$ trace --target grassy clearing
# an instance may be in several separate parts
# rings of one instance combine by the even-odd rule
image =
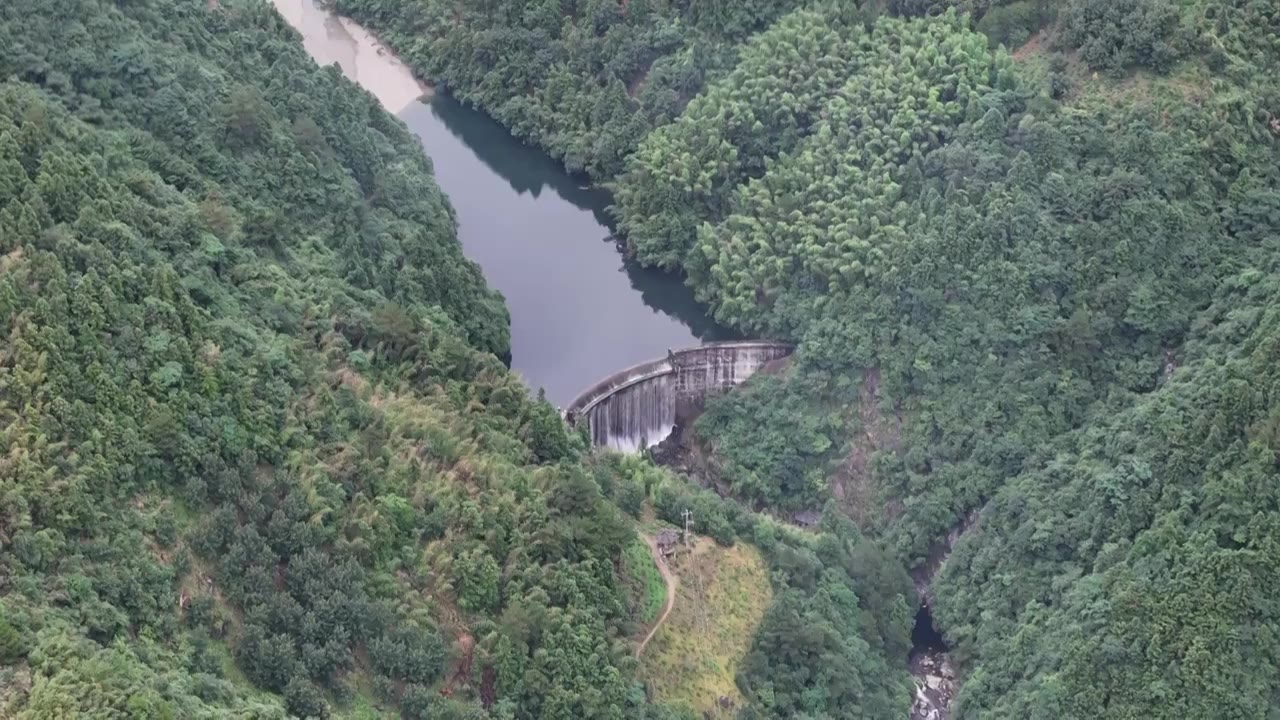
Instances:
[[[332,709],[332,717],[336,720],[391,720],[400,716],[396,713],[382,708],[373,698],[373,690],[367,676],[361,675],[354,682],[355,693],[345,705],[335,705]]]
[[[694,548],[680,553],[670,561],[671,570],[680,578],[674,609],[642,655],[640,673],[659,701],[717,717],[731,717],[732,713],[721,709],[717,703],[722,696],[728,698],[736,708],[743,704],[735,682],[737,667],[748,651],[757,627],[770,604],[772,593],[766,564],[756,548],[742,543],[727,549],[702,537]]]
[[[282,698],[259,688],[250,681],[235,662],[230,648],[224,640],[211,640],[208,645],[207,652],[218,659],[220,665],[223,678],[243,690],[247,698],[266,704],[282,705]]]
[[[1052,26],[1037,33],[1024,45],[1011,52],[1028,87],[1039,88],[1047,95],[1052,55],[1060,55],[1066,62],[1065,74],[1070,88],[1063,100],[1066,105],[1085,107],[1092,105],[1113,106],[1127,104],[1149,106],[1156,113],[1173,106],[1189,104],[1200,105],[1210,102],[1214,94],[1210,75],[1195,56],[1184,60],[1167,73],[1158,73],[1139,67],[1129,68],[1119,77],[1092,70],[1082,60],[1078,51],[1059,47],[1056,30]]]
[[[630,615],[633,621],[641,628],[646,628],[654,622],[661,611],[666,597],[666,586],[645,544],[638,535],[622,553],[621,570]]]

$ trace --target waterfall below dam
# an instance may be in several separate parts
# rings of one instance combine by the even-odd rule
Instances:
[[[604,399],[587,415],[590,436],[594,445],[626,453],[634,453],[660,442],[672,432],[676,423],[675,374],[665,374],[627,388]]]
[[[575,425],[586,425],[593,445],[625,453],[634,453],[657,444],[666,438],[674,428],[699,413],[708,395],[726,390],[740,384],[770,362],[791,355],[792,347],[787,344],[759,341],[713,343],[669,353],[667,357],[628,368],[606,378],[582,393],[566,410],[566,418]]]

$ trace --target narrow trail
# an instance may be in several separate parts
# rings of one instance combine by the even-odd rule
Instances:
[[[635,656],[637,660],[668,617],[674,605],[678,580],[671,572],[658,549],[655,538],[648,535],[642,535],[653,559],[666,585],[667,591],[667,596],[664,609],[646,636],[636,649]]]

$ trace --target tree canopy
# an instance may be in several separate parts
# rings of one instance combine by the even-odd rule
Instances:
[[[1071,56],[1036,50],[1051,72],[993,49],[954,8],[924,19],[868,18],[823,8],[792,13],[744,45],[739,65],[642,142],[616,184],[621,228],[641,261],[682,270],[721,323],[800,342],[792,370],[713,403],[695,429],[717,483],[753,506],[789,510],[835,500],[870,533],[891,543],[904,564],[922,569],[942,538],[977,518],[936,585],[938,616],[963,668],[959,716],[1127,717],[1143,713],[1184,717],[1265,717],[1275,692],[1272,603],[1277,581],[1259,562],[1280,534],[1265,484],[1275,480],[1273,439],[1266,432],[1268,371],[1247,369],[1266,339],[1267,291],[1280,217],[1274,8],[1246,2],[1080,4],[1061,9],[1058,40]],[[1090,78],[1096,68],[1122,79]]]
[[[405,718],[686,718],[687,710],[648,703],[629,643],[641,626],[624,560],[641,522],[679,522],[687,509],[716,543],[753,542],[769,563],[774,599],[737,674],[743,717],[900,718],[912,699],[907,660],[918,584],[926,589],[961,674],[956,717],[1270,717],[1277,697],[1277,349],[1280,285],[1280,7],[1255,0],[892,1],[885,3],[339,0],[338,7],[372,26],[421,73],[491,113],[518,135],[614,187],[620,234],[639,261],[682,271],[721,324],[797,342],[791,365],[712,402],[690,433],[707,490],[644,459],[597,455],[506,368],[508,313],[457,244],[454,216],[409,131],[333,68],[316,68],[282,20],[261,1],[17,0],[0,14],[0,435],[0,716],[16,717],[286,718],[397,713]],[[808,530],[783,521],[797,510],[821,511]]]

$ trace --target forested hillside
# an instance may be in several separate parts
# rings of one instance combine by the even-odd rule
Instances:
[[[904,658],[913,592],[902,568],[835,512],[817,533],[792,532],[641,462],[584,459],[582,440],[502,366],[507,344],[506,310],[458,248],[452,214],[409,132],[333,68],[316,68],[275,12],[257,0],[179,3],[162,0],[31,0],[0,5],[0,381],[0,716],[20,719],[361,717],[454,718],[687,718],[686,709],[652,706],[637,679],[621,556],[635,541],[634,516],[649,506],[669,521],[693,506],[705,532],[726,545],[744,536],[765,551],[777,593],[740,677],[750,709],[785,716],[894,716],[910,702]]]
[[[596,597],[574,601],[562,589],[583,583],[606,594],[613,585],[608,559],[628,528],[572,466],[535,471],[531,464],[567,456],[575,446],[549,406],[535,402],[492,354],[506,351],[506,313],[455,243],[450,212],[407,132],[334,71],[315,68],[273,12],[262,4],[131,3],[126,7],[87,2],[7,4],[0,12],[6,82],[0,97],[4,257],[2,278],[4,438],[2,623],[6,717],[172,717],[281,715],[279,701],[247,691],[237,676],[283,696],[283,707],[300,716],[323,716],[330,699],[346,702],[364,681],[420,716],[447,666],[460,662],[467,622],[501,614],[499,559],[531,616],[505,655],[542,673],[549,686],[504,687],[508,702],[530,706],[621,705],[622,679],[608,649],[608,627],[619,619]],[[599,690],[595,696],[554,690],[585,683]],[[591,528],[574,542],[568,527]],[[539,647],[572,647],[548,657]]]
[[[725,78],[725,109],[701,110],[720,97],[719,86],[697,100],[680,120],[648,137],[618,185],[622,224],[641,259],[683,267],[722,322],[801,340],[801,366],[792,381],[732,398],[742,417],[761,417],[758,403],[791,402],[805,393],[855,425],[863,413],[846,409],[870,402],[895,415],[900,452],[878,458],[875,483],[905,505],[891,530],[904,554],[920,557],[930,544],[1023,464],[1037,445],[1083,422],[1102,405],[1154,387],[1162,367],[1220,281],[1249,250],[1219,206],[1229,192],[1251,197],[1267,187],[1272,144],[1264,125],[1238,127],[1226,121],[1245,108],[1191,105],[1181,95],[1116,101],[1112,97],[1085,96],[1068,109],[1056,108],[954,15],[935,20],[880,20],[860,48],[882,48],[886,54],[834,92],[784,115],[764,92],[732,94],[734,86],[767,82],[771,72]],[[772,423],[721,435],[733,484],[766,477],[748,496],[772,502],[815,501],[768,485],[798,471],[794,463],[758,451],[774,445]],[[778,54],[771,42],[835,26],[839,19],[825,15],[797,28],[781,23],[755,40],[762,58]],[[1211,122],[1257,147],[1238,158],[1223,154],[1231,145],[1197,141],[1196,128]],[[765,153],[733,143],[755,143],[760,107],[781,127],[798,127]],[[847,433],[834,421],[824,446],[840,447]],[[866,399],[859,379],[873,370],[878,396]],[[707,417],[707,429],[728,428],[720,410]],[[705,141],[696,135],[710,131],[734,140]],[[865,31],[857,24],[842,31],[853,38]],[[692,121],[702,113],[723,123]],[[717,146],[722,157],[700,157]]]
[[[951,10],[930,19],[864,19],[833,8],[793,13],[747,43],[739,66],[690,103],[683,116],[644,139],[617,185],[618,209],[629,244],[644,262],[682,269],[722,323],[801,342],[794,371],[725,398],[697,427],[721,483],[755,506],[796,510],[834,497],[864,528],[891,541],[906,564],[919,567],[947,532],[973,523],[935,589],[941,622],[962,666],[961,717],[1267,717],[1277,697],[1274,595],[1280,588],[1267,560],[1280,537],[1269,359],[1276,240],[1280,235],[1280,83],[1280,10],[1268,2],[1106,3],[1080,0],[1064,4],[1055,25],[1016,61],[969,28],[974,18]]]
[[[1280,398],[1280,7],[1269,0],[889,0],[869,3],[799,2],[337,0],[420,71],[566,163],[614,186],[620,234],[639,261],[681,271],[721,324],[798,343],[792,364],[712,403],[690,434],[698,470],[723,498],[641,458],[598,457],[506,369],[508,313],[457,244],[453,214],[414,138],[334,68],[318,68],[262,0],[18,0],[0,5],[0,541],[0,717],[691,718],[689,707],[655,705],[640,678],[632,641],[652,616],[637,594],[637,524],[697,519],[697,531],[724,545],[751,542],[768,568],[772,599],[735,674],[743,718],[902,718],[912,699],[907,663],[917,583],[926,589],[959,671],[956,718],[1271,718],[1279,708]],[[803,531],[778,519],[819,508],[822,520]]]
[[[1269,717],[1275,710],[1279,574],[1275,560],[1280,549],[1280,502],[1276,473],[1280,421],[1275,358],[1280,345],[1276,267],[1274,260],[1243,270],[1225,283],[1222,295],[1197,322],[1204,329],[1185,345],[1186,363],[1158,390],[1135,400],[1132,406],[1071,433],[993,495],[977,527],[960,542],[937,587],[941,620],[973,665],[962,695],[961,715],[1088,717]],[[1278,250],[1274,234],[1262,242],[1271,254]]]
[[[782,513],[834,503],[866,532],[891,545],[904,566],[925,570],[948,533],[967,529],[932,589],[940,625],[953,644],[963,686],[954,709],[960,717],[1270,717],[1277,697],[1275,544],[1279,538],[1273,405],[1275,262],[1280,219],[1280,6],[1264,0],[891,0],[868,3],[783,3],[722,35],[690,33],[683,47],[716,59],[658,108],[642,93],[687,51],[661,49],[646,82],[630,46],[574,44],[567,39],[631,37],[576,3],[556,3],[526,43],[501,41],[520,24],[510,7],[424,13],[404,5],[346,0],[353,13],[390,36],[421,72],[492,111],[518,133],[614,184],[620,232],[641,262],[682,271],[719,321],[746,332],[796,340],[799,348],[789,373],[762,378],[710,407],[694,433],[709,479],[752,508]],[[658,5],[633,1],[594,9],[623,24]],[[547,126],[583,132],[577,149]],[[738,683],[751,690],[759,666],[749,663]],[[774,704],[780,717],[803,711]]]

